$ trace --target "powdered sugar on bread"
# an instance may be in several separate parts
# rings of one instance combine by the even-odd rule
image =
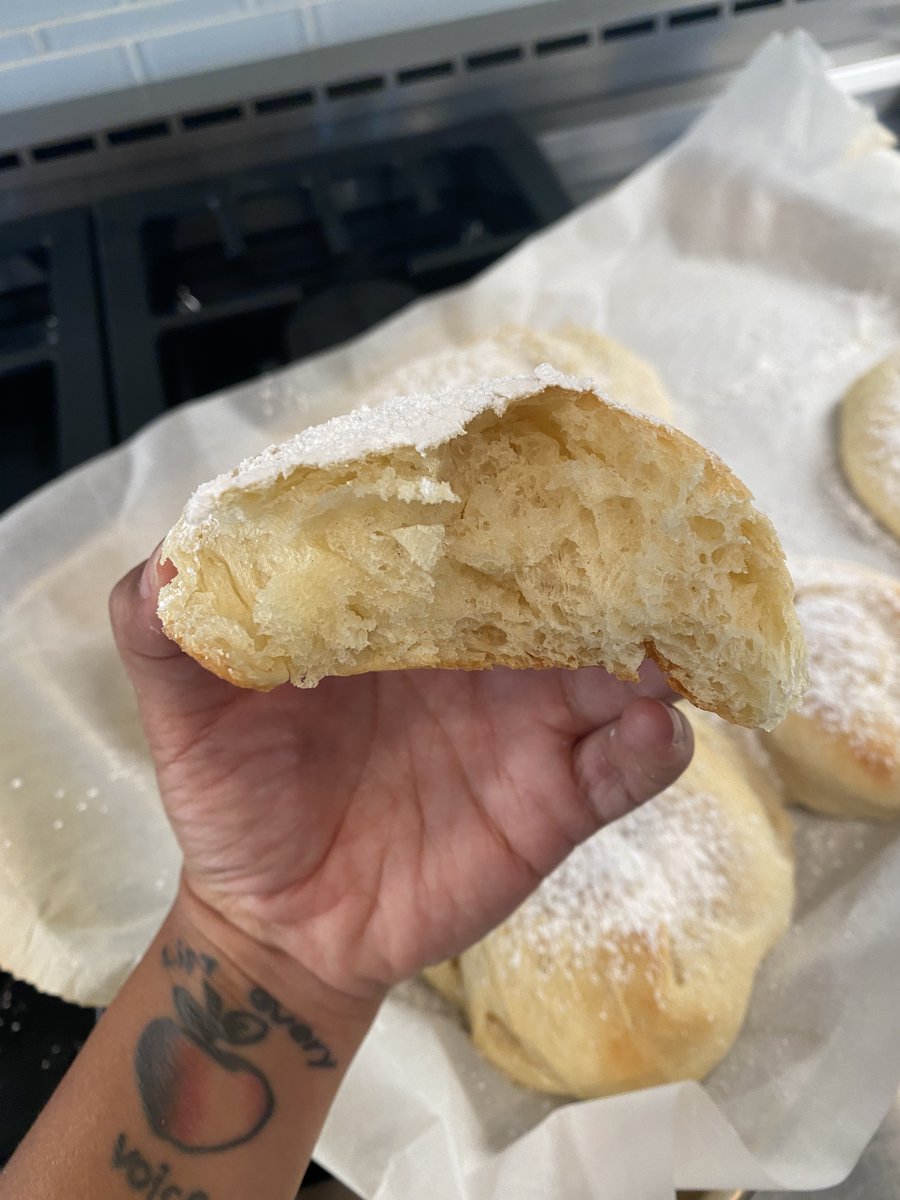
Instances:
[[[797,612],[806,637],[809,656],[810,686],[800,707],[772,732],[768,745],[793,801],[834,816],[885,819],[900,816],[900,582],[873,570],[851,563],[822,559],[806,559],[795,566]]]
[[[596,967],[598,948],[610,954],[603,967],[621,975],[630,969],[622,950],[634,938],[656,952],[672,942],[683,955],[690,943],[710,937],[712,910],[730,890],[735,852],[731,829],[714,797],[681,784],[675,784],[662,796],[644,805],[577,847],[509,920],[510,946],[509,971],[519,969],[523,944],[528,946],[532,956],[555,973],[563,969],[579,975]]]
[[[161,593],[159,610],[166,632],[209,668],[238,685],[267,689],[288,681],[309,688],[324,677],[390,669],[602,666],[623,678],[633,678],[645,657],[656,659],[676,689],[699,705],[745,725],[771,727],[799,698],[805,683],[805,652],[791,601],[792,588],[776,533],[741,482],[715,457],[677,429],[601,397],[586,381],[562,375],[546,363],[527,375],[496,379],[422,396],[402,396],[310,428],[199,488],[163,546],[179,574]]]
[[[658,797],[600,831],[573,852],[508,919],[456,959],[425,972],[428,979],[464,1011],[475,1044],[516,1081],[546,1091],[586,1097],[685,1078],[702,1078],[727,1052],[739,1030],[758,963],[788,925],[793,899],[793,870],[790,829],[770,777],[746,758],[741,745],[719,722],[692,714],[696,743],[695,756],[682,778]]]
[[[327,467],[364,457],[375,456],[411,446],[421,453],[462,433],[471,419],[491,409],[500,417],[512,401],[537,395],[550,385],[582,392],[592,390],[591,381],[564,375],[548,364],[541,364],[529,375],[489,379],[477,384],[468,383],[427,394],[412,394],[388,398],[374,407],[364,406],[302,431],[287,442],[269,448],[241,463],[237,468],[201,485],[187,503],[184,515],[187,524],[197,526],[213,514],[217,505],[233,491],[263,489],[300,467]],[[427,487],[420,498],[429,499]]]

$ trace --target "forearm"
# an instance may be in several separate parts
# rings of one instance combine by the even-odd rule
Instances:
[[[334,1094],[377,1009],[377,1004],[332,996],[284,956],[248,940],[183,892],[147,953],[101,1021],[42,1116],[0,1178],[0,1200],[51,1197],[68,1200],[119,1200],[132,1193],[154,1200],[288,1200],[295,1195]]]

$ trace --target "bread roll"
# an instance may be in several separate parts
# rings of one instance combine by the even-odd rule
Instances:
[[[873,570],[832,560],[814,559],[797,565],[797,611],[806,634],[809,651],[810,687],[801,706],[765,739],[791,798],[806,807],[832,816],[886,820],[900,816],[900,582]]]
[[[840,453],[844,471],[855,492],[881,522],[896,536],[900,536],[900,349],[897,349],[881,363],[857,381],[843,399],[840,412]]]
[[[675,688],[698,704],[743,725],[773,726],[799,699],[805,684],[805,651],[792,603],[792,585],[774,528],[753,508],[749,492],[718,459],[672,428],[604,400],[586,384],[541,366],[534,374],[423,396],[400,397],[307,430],[197,489],[162,548],[179,573],[160,595],[159,611],[167,633],[209,669],[240,685],[267,690],[287,681],[311,687],[323,677],[399,668],[573,667],[594,664],[631,679],[647,655],[659,662]]]
[[[543,363],[552,363],[557,370],[569,375],[588,378],[599,393],[642,412],[668,420],[674,415],[672,403],[656,371],[624,346],[604,335],[571,324],[548,331],[539,331],[513,326],[503,327],[489,336],[460,347],[451,347],[402,365],[363,387],[368,404],[376,404],[400,395],[429,393],[437,389],[477,384],[483,380],[528,374]]]
[[[692,714],[696,743],[694,760],[683,777],[663,794],[595,835],[575,851],[507,921],[455,960],[424,972],[427,978],[464,1012],[475,1046],[515,1081],[545,1092],[584,1098],[704,1076],[727,1054],[742,1025],[758,964],[789,924],[794,895],[790,829],[777,793],[737,744],[709,719]]]

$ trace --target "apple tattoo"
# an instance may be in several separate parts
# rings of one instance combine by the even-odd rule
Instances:
[[[270,1084],[260,1070],[242,1056],[226,1048],[257,1043],[270,1031],[267,1023],[254,1014],[238,1010],[226,1011],[218,992],[204,980],[205,1009],[184,987],[173,987],[173,998],[178,1020],[166,1016],[151,1021],[141,1033],[135,1052],[135,1073],[144,1111],[150,1128],[159,1137],[187,1153],[210,1153],[235,1148],[252,1139],[265,1125],[274,1111],[274,1098]]]

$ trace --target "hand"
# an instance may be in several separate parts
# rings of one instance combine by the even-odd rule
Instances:
[[[688,721],[664,701],[674,698],[656,667],[645,662],[639,683],[623,683],[599,669],[514,671],[402,671],[325,679],[312,691],[284,685],[266,694],[239,689],[205,671],[164,635],[156,613],[158,590],[175,572],[155,556],[120,580],[111,597],[111,617],[119,651],[135,688],[164,803],[184,853],[184,886],[239,930],[287,955],[315,979],[342,996],[370,999],[423,966],[459,952],[503,919],[580,841],[674,782],[690,760],[692,740]]]

